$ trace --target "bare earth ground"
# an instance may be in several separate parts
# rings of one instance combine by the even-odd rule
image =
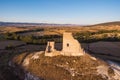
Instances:
[[[101,53],[108,54],[116,56],[119,56],[120,58],[120,42],[97,42],[95,43],[91,43],[90,45],[90,49],[96,53]]]
[[[4,40],[0,41],[0,49],[4,49],[9,46],[14,46],[15,47],[21,45],[25,45],[26,43],[21,41],[13,40]]]
[[[94,54],[95,55],[101,58],[113,60],[120,61],[120,42],[107,42],[99,41],[101,42],[90,43],[89,46],[90,52],[91,50]]]

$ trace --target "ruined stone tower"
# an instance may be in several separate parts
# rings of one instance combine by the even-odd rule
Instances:
[[[45,56],[50,56],[50,57],[59,55],[70,56],[80,56],[84,54],[84,52],[82,48],[81,47],[81,46],[77,40],[73,38],[72,33],[65,32],[64,34],[63,32],[63,41],[62,45],[63,43],[62,50],[63,51],[57,51],[54,47],[55,43],[54,45],[54,41],[48,41],[47,46],[45,52]]]
[[[54,41],[48,41],[47,46],[45,52],[45,56],[50,56],[50,57],[59,55],[61,54],[57,51],[56,50],[54,47],[55,43]]]
[[[53,53],[51,52],[54,52],[55,48],[54,50],[54,41],[49,41],[48,40],[47,45],[45,52],[45,56],[49,56]]]
[[[62,53],[60,54],[67,56],[79,56],[84,54],[84,52],[82,48],[81,47],[81,46],[77,40],[73,38],[72,33],[65,32],[64,34],[63,32],[63,46]]]
[[[48,41],[46,51],[49,53],[54,51],[54,41]]]

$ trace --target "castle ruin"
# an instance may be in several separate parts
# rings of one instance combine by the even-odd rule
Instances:
[[[62,49],[62,51],[57,51],[54,47],[55,43],[54,45],[54,41],[48,41],[47,46],[45,52],[45,56],[52,56],[50,57],[59,55],[68,56],[79,56],[84,55],[84,51],[81,47],[80,43],[75,39],[73,38],[72,33],[66,32],[64,33],[63,34],[63,41],[62,46],[63,44]]]

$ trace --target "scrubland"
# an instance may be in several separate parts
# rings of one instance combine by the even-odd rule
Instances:
[[[23,53],[33,53],[39,51],[43,51],[45,50],[47,41],[53,40],[58,44],[54,47],[57,47],[58,51],[62,49],[62,33],[65,32],[72,32],[75,39],[76,38],[81,44],[83,49],[89,54],[101,59],[108,60],[113,60],[118,62],[120,61],[119,57],[120,57],[119,49],[120,51],[120,25],[95,25],[93,26],[83,26],[85,27],[79,26],[73,26],[65,27],[67,26],[56,27],[58,26],[50,27],[41,27],[37,26],[33,27],[0,27],[0,79],[3,80],[2,78],[5,78],[5,80],[9,80],[9,74],[5,71],[8,71],[13,72],[10,70],[8,70],[9,66],[8,65],[9,61],[16,57],[17,56]],[[63,69],[55,65],[54,68],[52,65],[51,67],[51,63],[53,66],[53,62],[54,60],[56,64],[60,62],[60,64],[62,64],[62,60],[60,60],[61,58],[61,56],[57,57],[59,58],[54,57],[52,61],[52,59],[48,59],[51,61],[48,61],[49,64],[46,64],[48,57],[43,57],[43,55],[41,55],[39,64],[35,64],[38,62],[36,61],[32,61],[36,63],[27,69],[31,70],[35,74],[36,71],[32,70],[32,67],[41,65],[41,67],[46,68],[46,67],[47,66],[51,76],[58,80],[60,77],[56,78],[56,76],[58,76],[62,75],[62,78],[67,78],[62,74]],[[77,62],[75,66],[74,64],[73,67],[77,66],[78,67],[82,67],[84,68],[83,64],[80,63],[78,66],[78,63],[80,58],[73,58],[78,61]],[[102,76],[96,75],[98,76],[90,76],[90,75],[88,76],[92,79],[94,77],[100,78]],[[52,74],[52,73],[53,69],[57,69],[55,68],[59,69],[58,72],[53,72],[56,74]],[[64,60],[69,63],[69,57],[62,58],[62,59],[66,59]],[[67,77],[71,76],[70,75],[70,73],[66,71],[64,74],[68,74]],[[50,76],[45,76],[41,75],[42,77],[47,78],[49,77],[50,79]],[[42,58],[45,58],[45,64],[41,62],[42,60],[44,63],[44,59]],[[87,76],[82,77],[81,75],[81,79],[83,79]],[[95,63],[94,61],[93,65],[97,65],[98,64],[94,64]],[[85,66],[89,65],[90,64],[85,64]],[[69,66],[71,65],[72,67],[72,62]],[[46,72],[42,74],[47,74]],[[60,75],[59,72],[59,71],[61,71]],[[40,68],[38,69],[42,71]],[[49,69],[50,67],[51,69],[50,71]],[[11,76],[13,76],[12,73]],[[86,72],[87,68],[85,71]],[[94,74],[94,69],[93,72]],[[76,79],[78,78],[77,76]],[[58,58],[59,60],[57,60]],[[102,80],[101,78],[100,80]],[[3,68],[5,69],[2,69]]]

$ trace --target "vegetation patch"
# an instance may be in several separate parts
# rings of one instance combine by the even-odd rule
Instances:
[[[80,42],[86,42],[84,43],[88,42],[87,43],[101,41],[120,41],[120,34],[119,36],[120,32],[119,30],[100,30],[97,32],[91,32],[87,31],[87,32],[78,33],[74,34],[74,37]]]
[[[50,35],[38,36],[28,35],[30,36],[27,35],[21,36],[18,34],[11,32],[13,33],[6,33],[2,36],[4,36],[4,39],[11,40],[19,40],[25,42],[29,44],[40,44],[38,45],[42,44],[46,44],[48,40],[49,41],[51,40],[57,42],[58,43],[62,42],[62,36],[56,35]]]

